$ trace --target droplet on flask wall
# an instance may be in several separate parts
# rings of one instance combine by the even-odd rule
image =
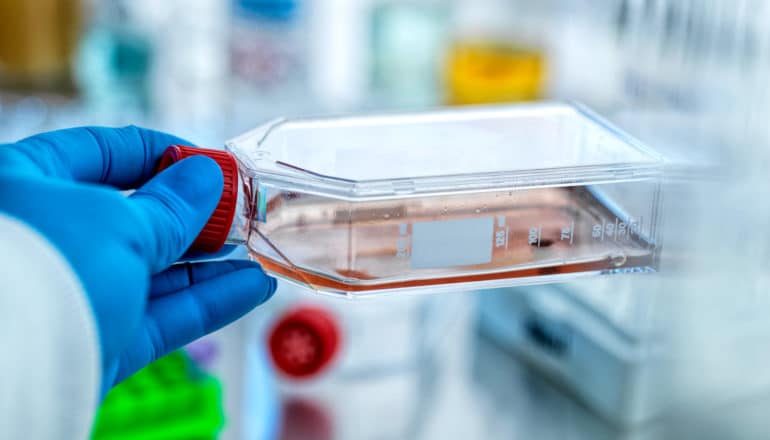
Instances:
[[[619,267],[626,263],[627,258],[625,254],[623,253],[614,253],[616,254],[611,254],[609,257],[611,264],[615,266],[615,267]]]

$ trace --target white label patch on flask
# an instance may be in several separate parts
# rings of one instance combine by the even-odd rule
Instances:
[[[417,222],[412,225],[412,245],[410,267],[416,269],[423,269],[483,264],[491,262],[492,254],[494,227],[494,217],[489,217],[423,222]]]

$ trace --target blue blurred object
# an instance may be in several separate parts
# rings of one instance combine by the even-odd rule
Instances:
[[[88,295],[99,328],[103,369],[103,394],[113,385],[155,359],[233,321],[270,297],[275,289],[275,281],[265,275],[257,264],[244,261],[223,261],[169,266],[180,258],[202,228],[219,200],[224,180],[218,166],[209,158],[197,157],[182,161],[152,178],[157,162],[167,145],[185,142],[170,135],[134,127],[118,129],[89,127],[48,132],[0,147],[0,186],[7,189],[0,193],[0,209],[38,230],[58,248],[78,275]],[[115,189],[138,188],[128,198]]]
[[[308,88],[309,67],[308,63],[309,19],[310,13],[305,3],[298,0],[236,0],[229,29],[229,49],[230,77],[228,83],[230,96],[234,97],[231,112],[236,117],[233,126],[250,126],[255,119],[273,117],[277,114],[287,115],[296,114],[298,108],[305,112],[312,101]]]
[[[371,18],[370,47],[372,86],[383,104],[392,104],[396,107],[417,107],[434,106],[439,104],[441,58],[448,48],[450,7],[442,2],[411,2],[389,1],[377,4],[372,11]]]
[[[238,12],[245,15],[250,15],[264,19],[279,20],[288,20],[293,19],[299,8],[299,1],[295,0],[234,0]]]
[[[100,111],[123,112],[131,110],[142,113],[148,112],[150,103],[150,75],[154,54],[154,50],[151,38],[146,29],[142,29],[137,18],[131,16],[131,8],[121,0],[113,0],[101,4],[94,24],[84,36],[80,47],[76,69],[79,86],[89,105]]]

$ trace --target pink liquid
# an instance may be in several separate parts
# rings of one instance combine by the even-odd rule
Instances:
[[[252,256],[270,271],[321,290],[352,292],[496,280],[591,271],[654,267],[654,246],[645,241],[640,233],[644,226],[644,219],[619,218],[587,190],[577,187],[494,192],[424,198],[352,203],[304,194],[283,193],[268,200],[265,221],[258,223],[249,243]],[[477,235],[470,241],[465,223],[457,222],[456,239],[451,233],[439,241],[433,240],[437,248],[420,248],[422,231],[448,221],[487,218],[482,235]],[[483,248],[490,252],[479,261],[471,261],[466,253]]]

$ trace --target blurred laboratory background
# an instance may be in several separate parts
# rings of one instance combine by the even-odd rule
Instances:
[[[36,132],[75,125],[139,125],[169,131],[209,148],[274,117],[399,110],[543,100],[572,100],[584,103],[667,157],[660,272],[593,278],[577,282],[487,291],[391,296],[364,301],[339,300],[283,283],[271,301],[235,324],[155,362],[109,392],[99,411],[92,436],[97,439],[640,439],[761,439],[770,435],[770,267],[770,2],[757,0],[0,0],[0,142],[13,141]]]

